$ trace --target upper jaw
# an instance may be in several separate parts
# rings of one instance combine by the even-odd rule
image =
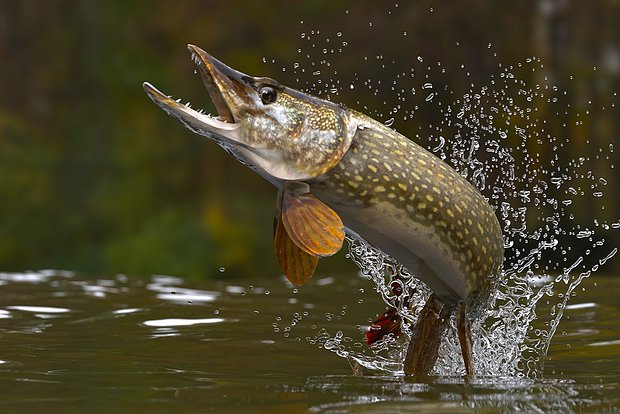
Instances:
[[[218,113],[217,117],[205,113],[201,110],[197,111],[191,108],[190,104],[185,105],[160,91],[148,82],[143,82],[143,87],[148,96],[159,106],[170,115],[178,119],[187,127],[195,133],[215,139],[223,145],[222,139],[240,145],[244,145],[239,141],[238,126],[234,114],[234,106],[231,93],[242,94],[248,87],[244,81],[247,76],[227,66],[211,56],[201,49],[193,45],[187,45],[192,55],[192,60],[196,63],[200,74]]]
[[[215,106],[218,113],[218,119],[227,122],[234,123],[235,119],[231,110],[231,105],[224,96],[223,91],[230,91],[235,89],[235,78],[241,78],[243,75],[219,61],[197,46],[189,44],[188,47],[192,55],[192,59],[197,66],[201,77],[206,88]]]

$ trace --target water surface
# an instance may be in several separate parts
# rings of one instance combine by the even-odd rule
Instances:
[[[274,278],[253,286],[221,281],[187,282],[177,277],[157,276],[142,278],[123,276],[89,277],[68,272],[0,273],[1,296],[0,301],[0,387],[3,397],[0,403],[0,412],[125,412],[129,413],[202,412],[314,412],[337,413],[372,412],[507,412],[521,410],[528,412],[620,412],[620,306],[617,299],[620,283],[617,278],[590,277],[580,287],[585,288],[571,301],[551,347],[543,378],[534,380],[511,378],[476,378],[467,384],[462,377],[441,377],[420,381],[382,373],[354,375],[346,360],[311,343],[322,327],[349,329],[355,323],[363,325],[385,306],[368,281],[354,274],[318,277],[295,293],[282,279]],[[368,311],[333,313],[350,297],[363,297]],[[286,331],[279,327],[298,312],[294,329]]]

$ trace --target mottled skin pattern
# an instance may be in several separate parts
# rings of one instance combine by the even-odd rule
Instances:
[[[342,215],[345,225],[369,241],[383,248],[428,285],[437,294],[447,302],[456,302],[463,299],[480,305],[500,271],[503,259],[503,243],[500,226],[490,205],[470,183],[449,166],[420,146],[389,128],[362,114],[353,113],[363,126],[356,132],[349,150],[335,168],[311,182],[312,192]],[[413,246],[421,241],[427,245],[422,248]],[[377,225],[371,231],[375,217]]]
[[[314,177],[321,174],[334,167],[342,157],[349,146],[350,138],[347,128],[347,121],[346,110],[342,107],[331,102],[326,104],[322,101],[320,105],[312,99],[298,99],[296,91],[282,87],[277,100],[259,115],[254,113],[240,121],[242,131],[247,131],[246,141],[252,146],[261,146],[279,151],[279,155],[289,165],[289,169],[295,169],[301,176]],[[257,84],[258,89],[265,84]],[[248,108],[247,112],[251,112],[254,108]],[[281,128],[284,123],[287,127]]]

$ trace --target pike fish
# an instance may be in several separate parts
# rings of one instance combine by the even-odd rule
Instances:
[[[174,100],[146,82],[142,85],[149,97],[168,114],[176,118],[193,132],[210,138],[241,162],[276,186],[278,190],[276,214],[274,222],[274,245],[277,259],[284,274],[295,285],[303,285],[313,276],[320,258],[332,255],[341,249],[346,231],[358,236],[395,259],[433,290],[420,315],[403,364],[406,375],[429,375],[436,361],[440,342],[448,326],[451,315],[456,311],[457,327],[466,374],[473,375],[471,319],[474,310],[484,305],[502,269],[503,243],[501,228],[493,210],[484,197],[460,174],[419,145],[376,120],[344,106],[291,89],[270,78],[249,76],[227,66],[196,46],[187,45],[217,112],[215,117]],[[375,326],[381,333],[366,336],[371,342],[388,333],[399,334],[400,319],[393,308],[378,318]]]

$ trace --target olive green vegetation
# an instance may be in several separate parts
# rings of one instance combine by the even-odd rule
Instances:
[[[270,274],[277,272],[271,241],[275,189],[209,142],[190,133],[156,107],[145,97],[140,84],[147,79],[164,90],[206,109],[213,108],[184,47],[188,43],[195,43],[230,65],[250,74],[272,76],[294,88],[312,87],[312,63],[325,59],[321,48],[301,38],[301,31],[320,30],[332,37],[337,30],[345,33],[349,44],[341,53],[328,56],[344,86],[354,79],[376,79],[388,86],[396,74],[408,70],[419,54],[427,62],[441,62],[446,68],[468,67],[469,77],[454,69],[432,81],[443,82],[460,97],[473,85],[488,84],[490,74],[497,73],[498,62],[510,65],[534,55],[544,59],[546,74],[562,89],[568,90],[569,113],[560,118],[549,110],[547,129],[560,137],[570,133],[574,146],[563,149],[566,158],[596,155],[597,148],[616,142],[620,121],[613,91],[620,90],[620,4],[611,0],[584,2],[525,1],[521,2],[459,1],[442,4],[434,1],[404,2],[397,7],[383,2],[367,2],[197,1],[158,2],[146,1],[0,1],[0,269],[11,270],[51,267],[93,272],[164,273],[188,277],[217,276],[223,266],[228,276]],[[593,216],[617,222],[620,188],[608,164],[618,162],[594,158],[587,168],[607,176],[606,198],[587,200],[572,205],[576,219],[591,225]],[[336,99],[365,113],[382,113],[400,103],[392,92],[378,98],[367,88],[344,89]],[[421,144],[429,147],[427,125],[440,123],[442,115],[421,108],[413,122],[396,122],[394,126],[408,137],[420,136]],[[350,262],[325,259],[319,269],[351,268]],[[541,71],[531,73],[517,67],[514,71],[534,84],[540,81]],[[360,56],[375,56],[379,50],[385,59],[360,66]],[[295,61],[308,67],[304,73],[281,70],[292,67]],[[611,247],[618,245],[617,230],[604,241]],[[495,58],[486,46],[491,42],[499,57]],[[561,123],[573,125],[581,119],[582,125],[561,129]],[[263,56],[276,60],[276,64],[263,64]],[[545,114],[545,102],[539,103],[539,114]],[[383,63],[393,61],[389,69],[379,69]],[[578,103],[592,101],[591,109]]]

